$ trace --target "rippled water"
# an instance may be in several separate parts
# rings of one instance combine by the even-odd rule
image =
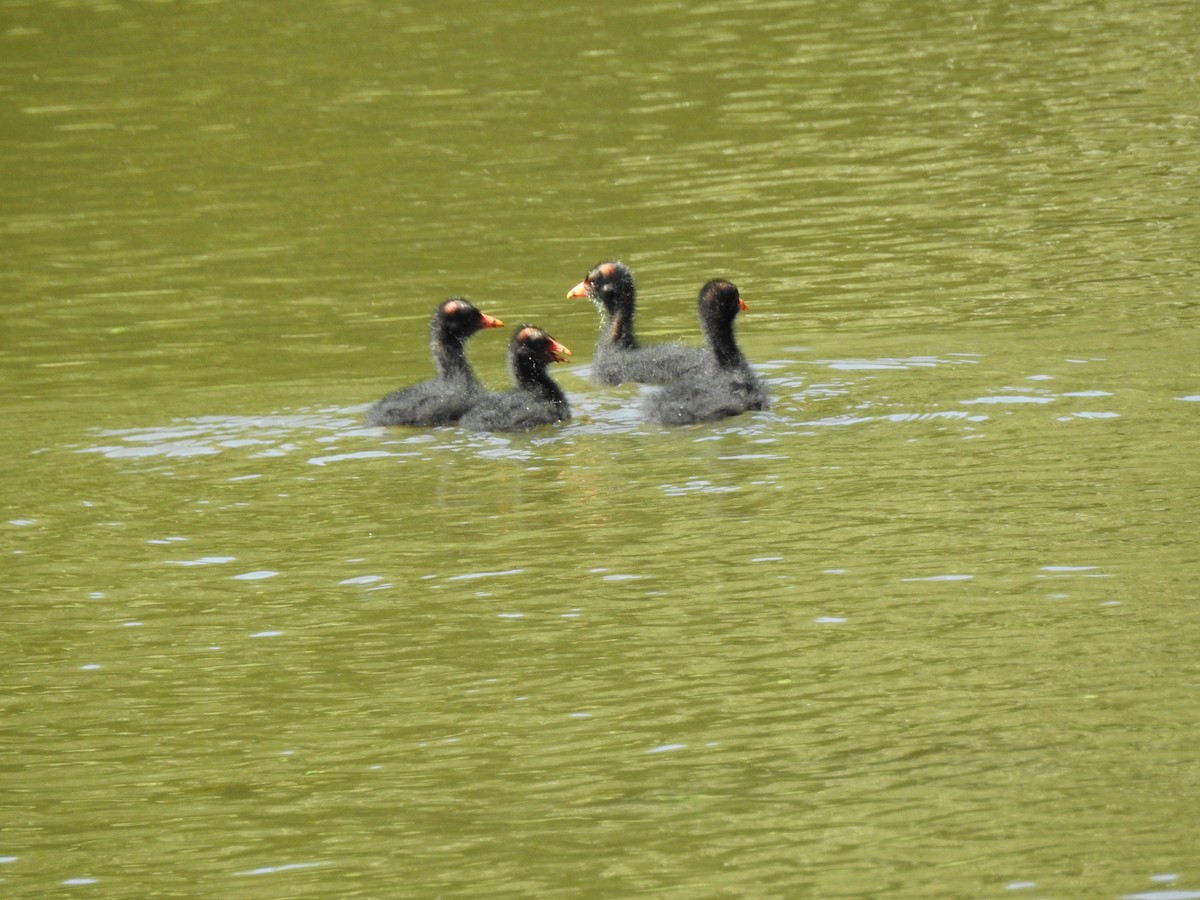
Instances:
[[[1197,60],[1190,5],[705,3],[411,8],[379,3],[0,3],[0,230],[6,423],[2,443],[5,763],[0,770],[0,885],[7,896],[429,896],[1200,897],[1194,808],[1197,662],[1194,439],[1196,434]],[[586,379],[596,312],[563,296],[597,260],[620,256],[637,271],[643,336],[695,341],[694,292],[711,275],[732,277],[749,303],[737,335],[773,392],[772,410],[671,431],[639,421],[640,388],[600,388]],[[537,321],[574,350],[576,363],[554,369],[576,412],[570,424],[515,436],[363,427],[362,413],[379,395],[428,373],[425,324],[436,300],[460,292],[506,322]],[[481,333],[470,348],[482,377],[502,386],[504,339]]]

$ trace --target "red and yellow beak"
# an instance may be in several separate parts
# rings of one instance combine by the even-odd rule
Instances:
[[[499,328],[504,326],[503,321],[483,313],[480,314],[483,328]]]
[[[749,308],[745,301],[739,296],[738,300],[739,310],[741,311],[745,311]]]
[[[589,284],[585,279],[572,288],[567,294],[567,299],[586,298],[589,294]]]
[[[556,362],[567,362],[566,357],[572,356],[572,351],[552,338],[550,338],[549,351],[551,358]]]

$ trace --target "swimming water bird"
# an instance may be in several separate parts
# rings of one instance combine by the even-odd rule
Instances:
[[[455,422],[486,394],[466,359],[465,342],[481,329],[503,327],[503,322],[481,312],[464,297],[450,297],[435,307],[430,324],[430,347],[436,370],[435,378],[394,391],[372,405],[365,416],[368,425],[438,426]]]
[[[571,413],[566,396],[546,371],[548,363],[565,361],[572,352],[537,326],[520,324],[513,333],[508,352],[509,366],[517,385],[510,391],[499,393],[485,393],[472,409],[461,417],[461,427],[478,431],[524,431],[540,425],[570,420]]]
[[[763,410],[770,407],[766,389],[737,345],[733,333],[734,320],[739,311],[748,309],[736,286],[725,280],[713,280],[704,285],[698,297],[698,314],[707,344],[708,360],[702,369],[650,396],[644,405],[644,417],[650,421],[668,425],[682,425],[725,418],[749,410]]]
[[[653,384],[668,384],[703,368],[708,357],[705,350],[673,343],[642,345],[637,339],[634,329],[636,291],[632,273],[623,263],[614,260],[597,264],[582,281],[568,292],[567,298],[586,298],[595,304],[601,313],[602,333],[596,345],[591,374],[593,380],[601,384],[612,385],[630,382]]]

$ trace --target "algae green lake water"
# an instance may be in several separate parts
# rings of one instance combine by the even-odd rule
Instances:
[[[0,894],[6,897],[427,897],[1200,898],[1200,485],[1196,464],[1200,411],[1200,36],[1193,2],[623,2],[610,4],[0,0],[0,499]],[[733,279],[751,308],[738,319],[738,340],[772,391],[772,410],[674,431],[640,422],[641,389],[588,381],[597,313],[565,292],[605,258],[622,258],[638,275],[642,337],[699,343],[693,299],[709,277]],[[516,436],[363,426],[369,403],[430,371],[425,328],[434,303],[458,293],[510,324],[537,322],[576,353],[554,371],[575,409],[571,423]],[[470,353],[483,380],[502,388],[507,328],[473,338]]]

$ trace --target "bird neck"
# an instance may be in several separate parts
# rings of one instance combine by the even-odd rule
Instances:
[[[559,387],[547,373],[545,362],[524,356],[518,355],[514,360],[512,365],[514,377],[519,387],[544,399],[556,402],[561,402],[565,401],[565,396]]]
[[[621,349],[637,349],[638,343],[634,333],[633,318],[633,308],[631,304],[628,308],[618,309],[609,315],[606,330],[606,341],[610,346]]]
[[[714,323],[708,330],[707,338],[709,346],[719,367],[725,369],[733,369],[743,367],[747,364],[744,356],[738,347],[734,337],[732,321],[721,321]]]
[[[472,373],[466,356],[464,339],[456,335],[433,336],[430,343],[432,356],[434,360],[437,374],[442,379],[448,378],[471,377]]]
[[[597,301],[602,311],[604,319],[605,341],[610,347],[626,350],[636,349],[639,345],[634,332],[634,316],[636,305],[636,289],[631,278],[621,278],[615,284],[613,293],[606,299]]]

